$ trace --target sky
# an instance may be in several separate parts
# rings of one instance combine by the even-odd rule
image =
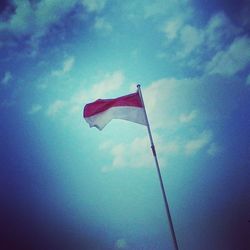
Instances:
[[[0,226],[0,248],[4,250],[26,249],[41,250],[108,250],[112,249],[153,250],[174,249],[166,215],[159,182],[152,155],[146,127],[141,125],[120,120],[113,120],[101,131],[89,127],[82,115],[84,105],[99,98],[112,98],[136,92],[136,85],[140,83],[152,131],[178,243],[180,250],[246,250],[250,248],[250,92],[250,0],[155,0],[130,0],[124,1],[100,0],[0,0]]]

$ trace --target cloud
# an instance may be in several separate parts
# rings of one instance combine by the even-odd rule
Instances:
[[[96,30],[101,30],[107,32],[111,32],[112,30],[112,25],[103,18],[96,18],[95,22],[94,27]]]
[[[197,111],[196,110],[192,110],[194,111],[190,111],[192,112],[188,114],[181,114],[179,117],[179,121],[182,123],[188,123],[192,121],[192,120],[196,118],[197,114]]]
[[[169,131],[177,129],[180,125],[180,114],[189,112],[196,109],[190,101],[190,96],[192,96],[196,86],[199,81],[195,78],[191,79],[162,78],[162,79],[153,82],[147,87],[142,89],[149,118],[153,129],[162,128],[166,129]],[[191,115],[190,119],[195,116],[195,112]]]
[[[215,50],[221,49],[221,48],[225,43],[225,41],[230,40],[241,32],[241,28],[240,27],[236,27],[227,16],[226,16],[224,12],[219,12],[212,16],[207,25],[204,32],[205,34],[205,38],[206,46],[211,49],[217,49]]]
[[[25,37],[25,38],[29,37],[32,44],[36,44],[35,47],[37,47],[40,39],[48,32],[50,27],[56,24],[76,7],[83,6],[84,10],[89,13],[94,12],[98,12],[102,10],[106,4],[106,0],[70,0],[72,1],[51,0],[35,1],[23,0],[21,1],[11,1],[11,4],[8,5],[1,15],[0,29],[0,34],[8,34],[9,40],[15,40],[15,38]],[[32,52],[36,52],[37,48]]]
[[[143,7],[143,11],[144,17],[145,19],[152,18],[161,17],[166,15],[169,16],[173,15],[173,13],[178,13],[179,17],[180,15],[185,16],[190,14],[190,5],[189,5],[187,0],[177,0],[179,1],[173,0],[167,0],[169,1],[163,0],[158,0],[156,1],[146,1]],[[137,1],[139,2],[139,4],[138,8],[141,8],[141,1]],[[182,10],[185,9],[185,11]]]
[[[180,40],[182,44],[182,50],[178,53],[176,54],[180,56],[180,57],[184,57],[191,53],[194,49],[196,49],[203,43],[204,39],[204,33],[199,30],[196,28],[190,25],[186,25],[181,29],[180,34]]]
[[[222,149],[219,145],[215,143],[211,143],[207,151],[207,152],[210,156],[214,156],[221,152],[222,150]]]
[[[115,249],[126,249],[127,247],[127,241],[125,239],[121,238],[122,239],[118,239],[115,243]]]
[[[168,40],[172,40],[176,38],[180,29],[183,24],[182,20],[180,18],[176,18],[176,19],[171,20],[165,23],[163,30],[164,34],[165,33]]]
[[[105,74],[100,81],[96,82],[97,83],[92,84],[90,88],[81,88],[75,93],[67,99],[63,101],[58,100],[51,104],[48,110],[47,114],[51,114],[51,115],[60,111],[63,106],[68,115],[72,116],[81,113],[83,108],[84,104],[88,103],[100,98],[111,98],[113,94],[115,98],[114,92],[119,89],[122,85],[124,81],[124,74],[120,71],[113,71],[115,72]]]
[[[181,143],[177,141],[171,141],[164,145],[161,145],[162,150],[164,154],[172,154],[170,155],[178,154],[180,152],[181,148]]]
[[[99,12],[103,9],[105,5],[107,0],[82,0],[82,4],[86,7],[89,12]]]
[[[29,115],[32,115],[38,113],[42,108],[42,106],[38,104],[36,104],[32,105],[32,106],[28,112]]]
[[[54,101],[52,104],[50,104],[47,110],[47,115],[49,116],[53,116],[59,112],[65,105],[65,101],[59,100]]]
[[[235,39],[227,49],[218,52],[206,66],[206,70],[208,74],[218,74],[226,76],[231,76],[242,70],[249,64],[250,60],[250,41],[249,37],[245,36],[241,37],[239,37]]]
[[[116,71],[112,73],[108,73],[103,76],[103,79],[98,82],[93,84],[89,89],[82,89],[72,96],[68,102],[69,105],[72,113],[78,112],[83,109],[82,108],[82,104],[93,101],[100,98],[110,98],[110,95],[115,91],[119,89],[122,85],[124,80],[124,76],[122,72],[120,71]]]
[[[65,60],[61,69],[53,71],[52,72],[51,74],[54,76],[62,76],[69,72],[70,72],[73,67],[75,62],[75,59],[72,55],[72,57],[70,57]]]
[[[109,166],[104,166],[102,169],[103,172],[105,172],[117,169],[129,167],[132,168],[148,167],[153,165],[153,160],[149,144],[149,140],[147,136],[146,136],[142,138],[134,138],[134,140],[130,143],[125,144],[125,143],[114,144],[108,148],[106,148],[102,145],[100,146],[100,150],[108,151],[111,155],[113,160],[112,159],[112,164]]]
[[[99,97],[105,98],[103,97],[108,97],[107,95],[112,92],[120,88],[123,83],[124,79],[124,76],[122,72],[120,71],[116,71],[111,74],[106,74],[104,77],[104,79],[97,83],[93,85],[89,91],[90,97],[97,98],[101,98]]]
[[[6,71],[1,81],[2,84],[4,85],[8,85],[9,83],[13,78],[12,74],[10,73],[12,72]]]
[[[143,137],[136,137],[132,139],[130,143],[119,143],[112,141],[107,141],[102,143],[99,148],[100,151],[109,153],[113,161],[109,165],[103,166],[102,171],[107,172],[116,170],[124,168],[150,168],[155,166],[154,160],[150,145],[150,141],[147,134]],[[153,134],[155,147],[157,152],[159,162],[161,168],[166,167],[167,159],[174,156],[183,154],[183,149],[182,142],[177,140],[170,141],[166,142],[158,133],[154,132]]]
[[[51,1],[47,0],[30,3],[32,1],[24,0],[22,1],[14,1],[15,11],[9,16],[9,20],[1,23],[0,27],[0,31],[6,31],[11,32],[14,36],[23,35],[30,35],[32,34],[36,36],[40,36],[47,32],[48,27],[55,23],[64,15],[76,4],[76,0],[62,2],[58,0]]]
[[[188,155],[193,155],[195,154],[210,143],[212,139],[212,132],[209,130],[205,130],[195,138],[189,141],[185,144],[185,154]]]
[[[162,133],[160,137],[154,130],[153,135],[155,144],[158,157],[160,163],[160,167],[165,167],[174,157],[178,157],[179,160],[181,156],[182,157],[193,156],[200,152],[203,148],[207,147],[205,153],[211,156],[214,156],[218,154],[222,151],[220,146],[218,146],[216,142],[212,141],[213,134],[211,130],[206,129],[199,133],[195,135],[191,134],[191,139],[187,138],[184,133],[172,138],[171,140],[167,139]],[[110,154],[112,161],[109,165],[103,166],[102,172],[107,172],[116,170],[124,168],[145,168],[154,167],[153,155],[151,151],[149,139],[147,135],[143,137],[137,137],[132,139],[130,143],[117,143],[113,141],[107,141],[101,144],[99,148],[100,151]]]
[[[165,1],[160,0],[160,1],[151,2],[144,5],[144,17],[147,18],[153,17],[159,15],[166,13],[166,12],[169,7],[169,5],[170,1],[167,2]]]
[[[175,16],[169,18],[161,30],[165,35],[167,39],[166,42],[167,46],[173,48],[169,51],[172,53],[168,55],[161,53],[160,55],[165,57],[172,58],[171,56],[174,52],[175,57],[174,58],[178,60],[189,57],[192,52],[194,54],[192,58],[189,59],[188,64],[193,67],[199,68],[204,67],[204,63],[202,63],[204,60],[203,56],[207,57],[208,54],[215,53],[223,49],[237,36],[242,33],[242,28],[233,24],[231,20],[226,16],[224,12],[219,12],[214,15],[208,20],[207,24],[202,27],[193,20],[192,17],[187,14],[180,16]]]

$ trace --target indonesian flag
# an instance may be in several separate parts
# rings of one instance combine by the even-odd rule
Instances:
[[[83,115],[90,127],[95,127],[101,130],[113,119],[121,119],[137,123],[144,125],[147,125],[144,108],[140,96],[138,92],[112,99],[99,99],[94,102],[87,104],[84,108]]]

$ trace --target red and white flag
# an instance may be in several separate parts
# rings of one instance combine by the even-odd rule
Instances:
[[[101,130],[113,119],[121,119],[141,124],[147,126],[144,108],[140,96],[138,92],[112,99],[99,99],[94,102],[87,104],[84,108],[83,115],[90,127],[95,127]]]

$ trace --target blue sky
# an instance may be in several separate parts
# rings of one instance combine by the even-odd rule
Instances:
[[[250,1],[234,1],[158,0],[154,1],[64,0],[5,0],[0,2],[0,179],[1,249],[66,249],[139,249],[150,250],[173,249],[156,171],[151,153],[146,127],[140,125],[118,120],[113,121],[102,131],[89,128],[82,116],[83,105],[98,98],[109,98],[121,96],[136,91],[137,82],[141,85],[157,151],[178,241],[181,250],[221,250],[250,249],[250,227],[250,157],[250,117],[249,113],[250,97]]]

